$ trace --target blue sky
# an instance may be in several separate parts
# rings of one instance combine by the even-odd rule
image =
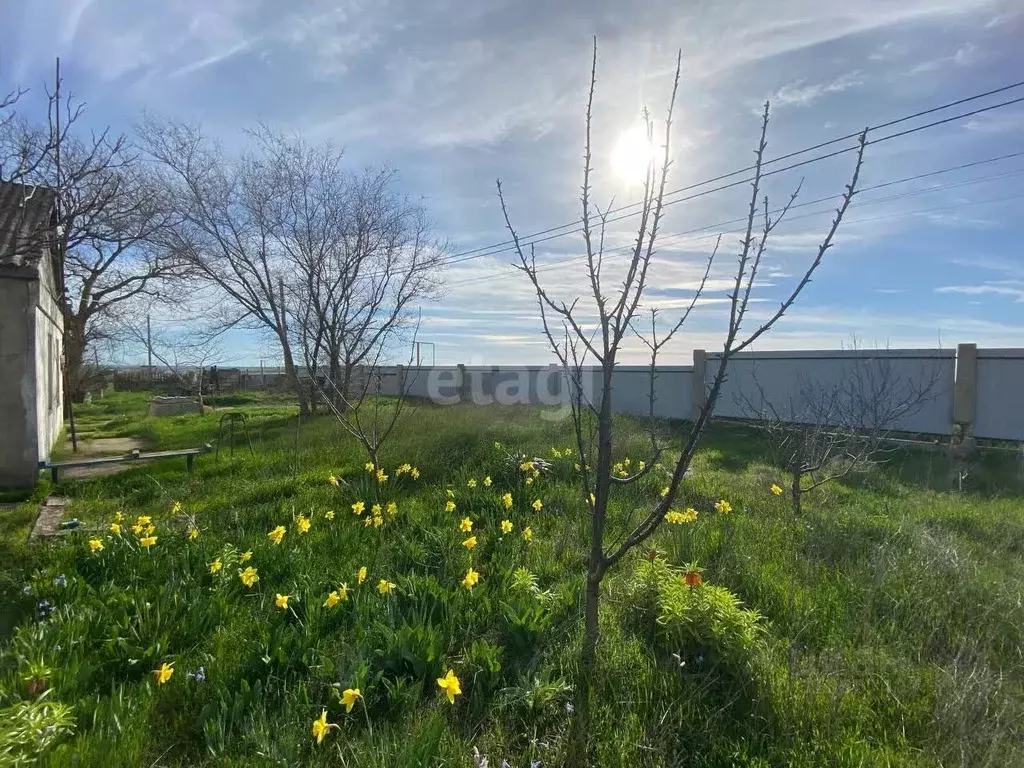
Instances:
[[[343,146],[353,167],[386,162],[398,168],[406,190],[423,198],[454,253],[506,240],[493,182],[502,177],[514,222],[523,234],[559,225],[578,217],[582,120],[592,34],[600,38],[595,138],[596,200],[632,203],[639,190],[611,170],[617,139],[636,125],[643,104],[662,113],[677,48],[684,54],[671,189],[748,165],[756,138],[760,102],[773,101],[769,157],[1019,79],[1024,73],[1024,8],[1018,0],[788,0],[581,2],[342,0],[221,0],[142,3],[135,0],[0,1],[0,91],[18,82],[39,92],[59,53],[70,89],[89,103],[88,120],[128,132],[143,109],[198,122],[232,147],[258,121]],[[862,182],[867,187],[972,162],[992,161],[864,193],[814,281],[791,313],[756,348],[836,348],[856,333],[864,342],[906,346],[950,346],[970,340],[986,346],[1022,346],[1024,337],[1024,156],[991,160],[1024,151],[1024,104],[1017,104],[869,148]],[[444,299],[424,307],[420,338],[435,344],[437,363],[540,363],[549,361],[529,285],[504,253],[468,261],[448,269]],[[687,329],[665,354],[664,363],[688,363],[692,349],[720,347],[726,277],[736,245],[735,225],[709,226],[742,216],[746,189],[737,187],[669,208],[649,299],[668,317],[691,291],[713,237],[724,232],[722,265]],[[768,313],[789,290],[828,223],[829,202],[801,208],[780,228],[756,294],[755,315]],[[840,192],[852,166],[847,155],[773,178],[768,190],[779,204],[804,174],[803,202]],[[558,262],[543,274],[556,296],[575,297],[583,277],[578,234],[538,244],[538,260]],[[231,360],[247,364],[279,358],[269,342],[241,331],[229,340]],[[614,245],[629,242],[631,219],[614,224],[609,236]],[[629,344],[624,362],[643,360],[640,343]],[[972,106],[1024,95],[1023,88]]]

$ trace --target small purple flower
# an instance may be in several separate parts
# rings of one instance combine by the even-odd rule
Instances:
[[[567,702],[566,701],[565,707],[565,711],[567,715],[572,715],[574,711],[574,707],[571,703]]]
[[[22,591],[24,595],[28,595],[32,594],[32,589],[31,585],[26,585],[22,588],[24,589]]]
[[[501,768],[511,768],[511,766],[508,762],[507,759],[503,759],[502,762]]]
[[[194,672],[189,672],[186,677],[195,681],[201,683],[205,681],[205,669],[201,666]]]
[[[543,768],[543,764],[541,760],[536,760],[532,762],[531,763],[531,768]]]
[[[67,582],[65,574],[62,573],[55,578],[53,582],[55,586],[62,588],[67,587]]]
[[[37,602],[37,609],[41,618],[45,619],[53,612],[54,608],[48,600],[44,599]]]

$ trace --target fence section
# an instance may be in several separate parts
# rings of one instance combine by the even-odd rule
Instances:
[[[1024,440],[1024,349],[977,349],[973,425],[975,436],[999,439]]]
[[[739,353],[730,359],[715,411],[717,417],[754,418],[768,410],[784,421],[827,424],[865,429],[883,427],[897,431],[936,434],[951,434],[956,354],[953,350],[884,350],[800,351]],[[721,359],[721,354],[708,354],[704,385],[709,389]],[[901,402],[915,402],[905,409],[900,408]],[[880,424],[889,416],[893,416],[893,423]]]
[[[737,418],[755,418],[767,404],[789,421],[813,421],[813,398],[827,395],[846,399],[862,409],[860,426],[871,428],[879,410],[910,393],[928,389],[921,402],[887,427],[900,431],[950,436],[956,427],[975,437],[1024,441],[1024,349],[978,349],[972,344],[961,344],[954,350],[871,350],[743,352],[732,357],[714,415]],[[555,366],[388,366],[377,369],[381,390],[386,395],[406,394],[440,403],[469,402],[556,406],[568,403],[571,388],[563,371]],[[695,350],[693,366],[658,366],[654,380],[654,414],[661,418],[692,419],[702,406],[722,355]],[[651,388],[650,369],[645,366],[618,366],[612,377],[612,411],[646,417],[649,411]],[[282,369],[211,369],[203,372],[203,390],[212,393],[252,389],[287,390],[289,385]],[[114,384],[119,389],[155,389],[172,394],[186,394],[197,385],[198,371],[176,374],[136,369],[114,371]],[[583,370],[583,389],[593,403],[601,397],[602,381],[597,368]],[[363,381],[366,371],[356,371],[355,381]]]

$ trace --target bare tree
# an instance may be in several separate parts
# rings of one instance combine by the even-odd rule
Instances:
[[[680,77],[681,53],[677,62],[658,158],[648,163],[639,209],[635,241],[624,264],[604,261],[607,214],[593,208],[591,183],[592,163],[591,129],[597,62],[597,46],[595,38],[588,103],[586,108],[583,177],[581,194],[582,226],[589,296],[586,303],[558,301],[542,284],[533,249],[525,247],[511,223],[499,180],[498,192],[503,214],[518,257],[518,268],[527,276],[535,291],[545,335],[569,380],[572,411],[580,457],[579,485],[590,515],[590,537],[585,588],[585,619],[575,737],[581,740],[598,640],[598,615],[602,579],[630,550],[644,542],[657,530],[675,500],[680,485],[712,415],[731,357],[768,332],[794,303],[820,265],[854,196],[866,144],[866,133],[860,137],[854,170],[831,224],[803,274],[780,305],[761,325],[746,331],[744,327],[751,296],[769,240],[797,196],[798,189],[773,217],[761,188],[770,109],[765,105],[751,181],[751,194],[744,236],[740,241],[729,304],[728,324],[719,361],[701,411],[696,415],[671,474],[667,493],[637,521],[632,517],[610,528],[608,516],[610,494],[648,474],[663,453],[652,432],[651,454],[640,471],[625,477],[613,476],[612,380],[617,358],[643,300],[663,214],[666,185],[672,163],[671,143],[673,111]],[[685,313],[660,337],[647,338],[653,359],[688,318]],[[583,364],[595,361],[600,385],[592,398],[584,385]],[[649,141],[655,143],[653,122],[645,110],[644,117]],[[717,250],[709,256],[708,274],[716,261]],[[693,298],[694,305],[703,293],[703,282]],[[596,325],[585,321],[587,313],[597,317]]]
[[[284,284],[291,274],[292,263],[278,228],[279,205],[278,172],[270,155],[257,152],[230,159],[195,126],[148,118],[140,129],[144,147],[160,173],[177,219],[166,240],[167,246],[192,266],[199,278],[218,288],[226,298],[218,322],[221,328],[240,326],[266,331],[279,343],[287,376],[297,396],[302,414],[308,412],[308,399],[300,383],[290,336]]]
[[[892,441],[893,433],[906,428],[910,419],[941,394],[941,370],[938,365],[922,367],[917,376],[899,375],[890,356],[859,349],[855,339],[835,381],[825,382],[800,375],[796,390],[783,397],[774,397],[766,392],[754,370],[752,378],[756,395],[741,392],[736,396],[741,408],[765,435],[775,464],[788,472],[792,511],[801,514],[803,495],[832,482],[885,462],[899,446]]]
[[[141,167],[125,136],[114,136],[107,129],[85,135],[80,125],[85,105],[59,96],[61,80],[49,96],[46,122],[34,122],[18,115],[0,121],[0,180],[50,188],[57,191],[56,227],[47,236],[61,266],[67,378],[70,399],[80,402],[88,386],[87,350],[106,337],[111,324],[119,321],[119,313],[140,296],[151,300],[172,299],[187,266],[154,245],[160,232],[169,225],[171,214],[155,180]]]

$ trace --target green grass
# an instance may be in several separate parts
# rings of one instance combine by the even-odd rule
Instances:
[[[200,417],[148,418],[145,394],[118,394],[78,409],[78,422],[93,436],[139,436],[160,449],[194,446],[215,439],[220,415],[230,409],[246,412],[255,453],[199,457],[191,479],[178,459],[65,485],[55,490],[74,499],[69,511],[99,531],[32,547],[25,542],[36,497],[3,518],[0,630],[0,747],[13,738],[34,681],[51,690],[46,700],[70,706],[75,725],[49,732],[42,762],[51,765],[231,765],[470,766],[474,746],[495,765],[565,764],[580,625],[586,519],[570,458],[551,458],[551,448],[572,445],[571,426],[526,407],[423,406],[408,414],[381,458],[390,478],[380,487],[362,467],[366,459],[332,416],[297,419],[296,409],[278,400],[242,399]],[[1024,517],[1019,469],[1012,454],[990,452],[973,467],[969,493],[950,494],[947,460],[940,452],[910,451],[867,476],[811,494],[800,519],[766,489],[781,479],[753,431],[730,425],[713,431],[698,455],[679,504],[700,510],[697,523],[662,527],[651,546],[630,555],[605,581],[598,668],[588,737],[598,766],[1012,766],[1024,763],[1024,606]],[[622,531],[634,511],[657,499],[661,478],[656,473],[614,496],[611,537]],[[120,538],[105,532],[116,512],[154,517],[159,542],[143,551],[127,527]],[[643,425],[624,417],[617,424],[617,457],[646,458]],[[365,527],[350,506],[395,500],[400,513],[380,528]],[[552,459],[554,470],[529,486],[505,450]],[[452,667],[464,693],[450,706],[434,681]],[[249,590],[238,579],[240,552],[251,550],[260,581]],[[323,708],[337,728],[317,747],[310,727]],[[681,582],[680,567],[696,561],[705,581],[693,591]],[[329,610],[321,603],[342,581],[354,588],[349,600]],[[365,697],[347,714],[336,693],[357,686]],[[467,551],[457,521],[469,515],[479,544]],[[166,685],[156,686],[151,670],[173,660],[176,672]],[[470,564],[483,576],[472,593],[459,585]],[[283,544],[274,547],[265,534],[279,524],[288,527]],[[396,594],[384,598],[374,589],[380,578],[397,583]],[[405,461],[422,470],[418,481],[394,472]],[[276,593],[292,595],[290,611],[274,608]],[[35,605],[45,598],[57,609],[41,620]],[[663,424],[667,439],[678,441],[683,424]],[[712,511],[719,497],[732,502],[731,515]],[[312,518],[309,534],[297,533],[298,514]],[[61,715],[53,706],[38,716],[45,725]],[[189,518],[202,530],[198,541],[188,541]],[[103,551],[89,554],[91,536],[103,538]],[[356,587],[356,570],[365,564],[370,578]],[[514,532],[501,538],[500,521],[514,521]],[[506,490],[515,498],[510,511],[498,499]],[[224,569],[212,575],[207,565],[220,556]],[[458,509],[443,511],[451,488]],[[202,665],[205,683],[186,676]],[[170,514],[179,501],[186,519]]]

